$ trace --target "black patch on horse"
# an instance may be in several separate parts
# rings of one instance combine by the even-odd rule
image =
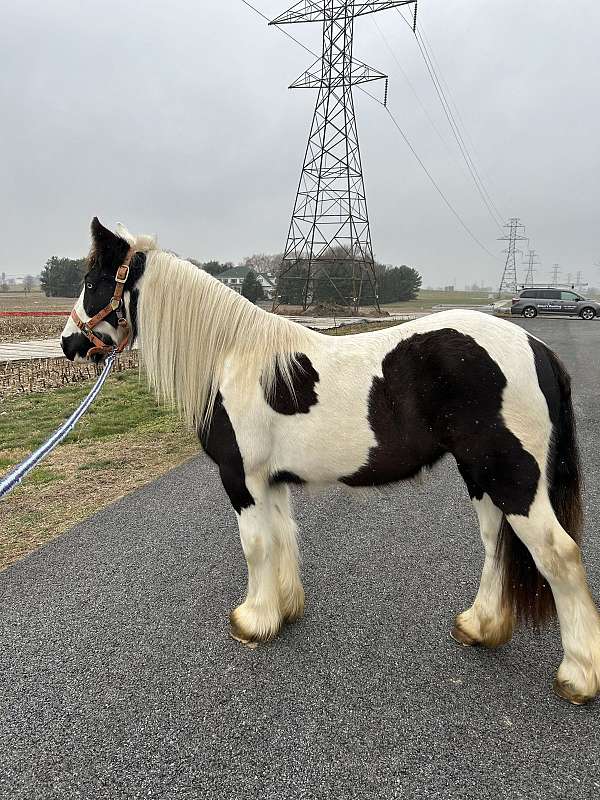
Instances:
[[[271,396],[267,396],[265,391],[265,398],[270,407],[278,413],[286,415],[293,415],[299,413],[308,413],[313,405],[319,401],[314,387],[319,380],[319,376],[308,357],[302,353],[297,353],[291,365],[291,388],[285,380],[277,362],[275,370],[275,378]]]
[[[528,335],[528,342],[533,353],[538,382],[547,404],[550,418],[554,427],[558,426],[561,405],[561,401],[559,387],[555,375],[553,363],[557,359],[554,355],[544,343]]]
[[[550,501],[560,523],[575,541],[579,541],[579,537],[583,524],[583,513],[581,503],[581,469],[577,441],[576,423],[572,405],[570,377],[558,356],[543,343],[528,335],[528,341],[533,353],[538,382],[547,404],[550,418],[553,427],[547,466],[547,477]]]
[[[269,483],[273,485],[284,483],[299,484],[304,484],[305,480],[301,478],[296,474],[292,472],[283,470],[285,471],[279,471],[270,476]]]
[[[382,378],[374,377],[369,398],[369,421],[378,444],[371,449],[367,463],[355,473],[339,480],[351,486],[379,485],[413,477],[423,466],[430,466],[448,452],[454,456],[473,497],[487,493],[505,514],[527,514],[536,492],[540,473],[534,457],[524,450],[516,436],[506,427],[501,416],[502,396],[507,380],[497,364],[473,338],[452,329],[443,329],[413,336],[397,345],[382,361]]]
[[[203,448],[207,455],[218,465],[223,485],[236,512],[240,514],[243,509],[255,505],[255,501],[246,486],[243,462],[232,424],[224,407],[221,394],[218,392],[210,425],[207,430],[199,430],[198,435]]]
[[[129,248],[129,244],[119,237],[112,235],[117,242],[112,242],[106,237],[107,244],[102,240],[102,247],[107,249],[99,250],[97,244],[89,255],[88,268],[84,281],[83,309],[90,318],[107,306],[113,296],[116,286],[115,280],[117,269],[123,263]],[[137,334],[137,309],[138,291],[132,289],[142,276],[146,265],[146,253],[137,252],[131,260],[127,280],[124,287],[124,292],[132,291],[129,307],[134,335]],[[118,324],[117,314],[113,312],[106,317],[106,321],[116,328]]]

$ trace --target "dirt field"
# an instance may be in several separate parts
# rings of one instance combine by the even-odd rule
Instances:
[[[74,298],[60,298],[46,297],[43,293],[37,292],[26,293],[12,292],[4,293],[0,291],[0,311],[40,311],[49,310],[53,311],[62,310],[66,312],[64,317],[0,317],[0,342],[13,342],[57,337],[63,329],[67,316],[74,304]]]
[[[69,298],[47,297],[41,292],[34,292],[26,294],[22,292],[0,292],[0,311],[46,310],[52,310],[63,309],[68,311],[74,306],[74,298]]]
[[[64,327],[66,321],[66,317],[0,317],[0,342],[10,342],[25,341],[33,339],[45,339],[58,337]]]

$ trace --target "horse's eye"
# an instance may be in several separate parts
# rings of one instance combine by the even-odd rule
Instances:
[[[88,283],[87,281],[86,286],[88,289],[92,289],[93,288],[93,284],[89,282]]]

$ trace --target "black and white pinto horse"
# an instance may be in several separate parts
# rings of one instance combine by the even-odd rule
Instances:
[[[197,430],[203,448],[218,466],[223,485],[236,514],[248,570],[247,598],[230,615],[232,635],[245,644],[268,640],[303,613],[304,599],[295,524],[290,506],[288,484],[344,484],[351,487],[371,487],[411,478],[451,453],[466,484],[478,518],[486,555],[479,589],[471,607],[457,616],[451,635],[464,645],[498,646],[510,640],[515,622],[541,623],[557,611],[565,654],[554,685],[559,695],[577,704],[591,699],[600,692],[600,618],[589,592],[578,544],[582,521],[579,465],[569,378],[559,359],[543,343],[512,323],[472,311],[450,310],[377,332],[344,337],[328,337],[261,310],[195,266],[157,248],[151,237],[134,237],[120,225],[115,235],[93,219],[89,270],[75,311],[85,323],[107,304],[113,293],[117,268],[132,257],[123,297],[124,311],[150,383],[161,400],[175,403],[184,419]],[[69,359],[84,360],[91,344],[70,318],[62,334],[62,348]],[[108,344],[118,345],[123,333],[113,312],[93,332]]]

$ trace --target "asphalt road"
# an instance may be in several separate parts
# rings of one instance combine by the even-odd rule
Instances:
[[[600,702],[579,709],[554,697],[550,685],[561,656],[557,630],[517,633],[511,644],[493,652],[459,647],[447,635],[454,615],[472,602],[483,560],[474,516],[452,463],[442,464],[424,486],[404,485],[363,499],[336,491],[313,497],[296,494],[308,604],[305,618],[272,643],[251,651],[227,637],[227,612],[243,595],[245,571],[234,521],[212,466],[201,456],[95,516],[0,575],[0,795],[1,799],[240,798],[467,798],[475,800],[510,798],[597,798],[600,794]],[[587,524],[586,559],[595,596],[600,595],[600,403],[600,324],[566,320],[535,320],[525,326],[554,346],[573,371],[586,481]]]

